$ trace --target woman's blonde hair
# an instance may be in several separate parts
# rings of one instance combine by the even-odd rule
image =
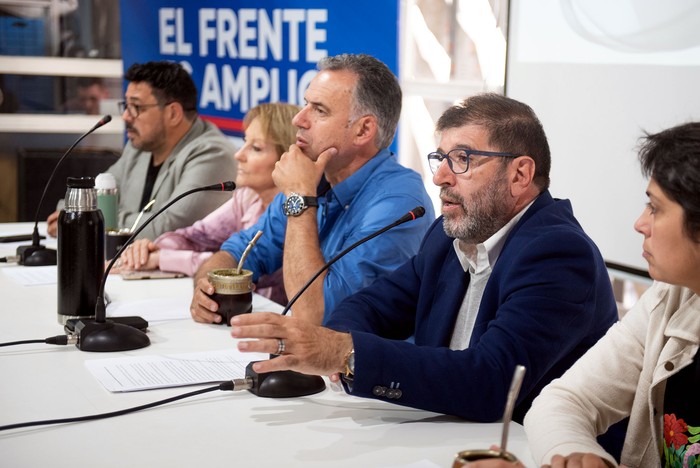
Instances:
[[[296,133],[297,129],[292,123],[292,118],[302,109],[298,106],[280,102],[275,103],[267,103],[261,104],[249,110],[243,119],[244,128],[247,128],[253,120],[257,119],[266,138],[275,145],[275,149],[279,158],[296,140]]]

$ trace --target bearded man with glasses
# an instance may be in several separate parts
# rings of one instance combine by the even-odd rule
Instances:
[[[445,111],[438,121],[439,149],[428,156],[434,182],[441,190],[442,214],[425,235],[419,253],[393,272],[338,304],[324,327],[313,326],[296,318],[262,313],[239,315],[232,320],[234,337],[259,339],[238,342],[242,351],[275,352],[278,340],[285,340],[284,355],[254,365],[256,372],[286,369],[341,378],[348,393],[441,413],[452,414],[474,421],[489,422],[500,420],[515,365],[524,365],[527,370],[513,416],[520,423],[535,396],[549,382],[563,373],[617,321],[617,310],[608,274],[599,250],[574,218],[570,201],[554,199],[549,192],[550,151],[543,127],[529,105],[493,93],[473,96]]]
[[[106,171],[114,175],[119,190],[118,221],[120,227],[130,227],[144,208],[154,199],[148,211],[155,212],[179,194],[194,188],[228,180],[236,180],[237,164],[233,157],[236,149],[216,126],[199,118],[196,108],[198,91],[188,72],[179,64],[167,61],[131,65],[124,77],[130,82],[120,108],[125,125],[128,141],[119,160]],[[187,226],[204,217],[229,199],[231,194],[206,192],[187,197],[166,211],[143,230],[139,237],[154,239],[163,233]],[[58,210],[47,218],[49,234],[56,236]]]

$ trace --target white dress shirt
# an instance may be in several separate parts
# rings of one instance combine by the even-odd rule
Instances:
[[[533,200],[497,232],[484,242],[475,245],[466,243],[458,239],[454,239],[453,244],[456,253],[462,267],[470,276],[470,281],[458,314],[450,343],[450,349],[461,350],[468,347],[475,322],[485,287],[490,277],[491,273],[509,233],[525,212],[533,204]]]

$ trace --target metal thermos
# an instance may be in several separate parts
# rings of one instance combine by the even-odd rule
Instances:
[[[97,197],[97,204],[104,217],[104,227],[105,231],[115,231],[119,229],[118,222],[118,190],[115,177],[110,173],[100,173],[95,179],[95,186]]]
[[[63,325],[68,319],[94,317],[97,298],[104,271],[104,218],[97,206],[97,197],[94,178],[90,177],[74,178],[68,176],[64,210],[60,212],[58,220],[58,247],[57,251],[58,289],[58,321]]]

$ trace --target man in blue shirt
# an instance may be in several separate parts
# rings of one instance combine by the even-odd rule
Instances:
[[[259,229],[265,233],[246,257],[244,268],[253,271],[253,281],[282,267],[286,292],[290,298],[330,259],[355,242],[401,217],[417,206],[423,206],[427,212],[424,217],[397,227],[355,249],[332,266],[300,297],[292,311],[295,316],[320,325],[340,300],[396,268],[417,252],[421,238],[434,219],[434,212],[420,175],[400,165],[388,148],[393,139],[400,114],[402,94],[397,79],[385,64],[367,55],[344,54],[319,61],[319,71],[305,92],[306,105],[292,120],[298,128],[296,143],[282,156],[273,173],[273,178],[280,192],[254,227],[231,236],[213,256],[201,266],[195,277],[195,290],[190,312],[196,321],[219,324],[218,305],[208,295],[215,292],[205,275],[211,269],[235,267],[245,248]]]
[[[240,351],[271,352],[283,350],[277,358],[256,363],[252,368],[257,372],[290,369],[308,374],[343,375],[346,388],[352,394],[484,422],[500,420],[515,365],[523,365],[527,369],[513,416],[519,422],[542,387],[559,376],[597,341],[618,317],[608,273],[599,251],[575,219],[570,202],[553,198],[549,192],[550,153],[544,130],[531,108],[519,102],[497,94],[476,95],[448,109],[436,123],[440,141],[437,151],[427,155],[435,184],[441,188],[442,215],[428,231],[416,255],[393,272],[339,303],[324,328],[293,318],[270,313],[243,314],[232,318],[232,336],[258,339],[238,341]]]

